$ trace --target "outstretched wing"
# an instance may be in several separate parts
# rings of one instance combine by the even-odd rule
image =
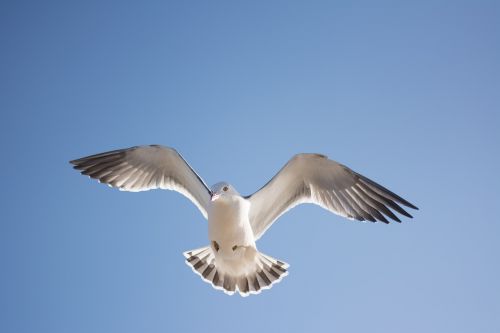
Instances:
[[[276,219],[290,209],[301,203],[313,203],[341,216],[362,221],[366,220],[374,222],[379,221],[390,223],[385,216],[401,223],[399,218],[388,208],[390,208],[409,218],[413,217],[397,204],[398,203],[414,209],[418,208],[399,196],[371,180],[355,172],[347,167],[319,154],[298,154],[293,157],[264,187],[250,196],[246,197],[251,203],[250,212],[250,221],[256,239],[260,238]]]
[[[175,149],[157,145],[149,145],[111,151],[70,161],[76,170],[81,170],[81,174],[86,175],[110,186],[119,188],[121,190],[134,192],[160,188],[179,192],[191,200],[198,208],[206,219],[207,217],[207,209],[210,198],[210,191],[202,179],[189,165]]]

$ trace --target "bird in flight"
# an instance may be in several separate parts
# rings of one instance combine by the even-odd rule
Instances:
[[[256,294],[278,282],[288,274],[288,264],[258,251],[256,242],[279,217],[292,208],[302,203],[312,203],[343,217],[364,221],[389,223],[389,219],[401,222],[391,209],[407,217],[412,218],[399,204],[414,209],[419,208],[384,187],[339,163],[329,159],[325,155],[306,153],[298,154],[291,158],[275,176],[253,195],[241,196],[232,184],[221,182],[209,187],[174,148],[157,145],[147,145],[105,152],[70,161],[81,173],[120,190],[136,192],[157,189],[173,190],[181,193],[193,202],[208,222],[208,246],[184,252],[186,262],[202,279],[218,289],[232,295],[237,291],[242,296]]]

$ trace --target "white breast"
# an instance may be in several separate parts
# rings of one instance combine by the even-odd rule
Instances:
[[[233,196],[233,197],[215,201],[210,204],[208,211],[208,226],[209,240],[218,242],[219,248],[219,255],[230,254],[234,251],[232,246],[251,246],[255,247],[255,243],[253,233],[248,219],[249,203],[244,198]]]

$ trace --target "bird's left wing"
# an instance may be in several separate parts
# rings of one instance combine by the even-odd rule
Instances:
[[[191,200],[207,219],[207,210],[210,199],[210,190],[201,178],[189,165],[175,149],[157,145],[149,145],[111,151],[70,161],[74,168],[81,171],[82,175],[87,175],[101,182],[124,191],[130,191],[134,192],[160,188],[161,189],[174,190],[182,194]]]
[[[399,206],[398,203],[414,209],[418,208],[399,196],[371,180],[355,172],[347,167],[319,154],[298,154],[293,157],[265,186],[255,193],[247,197],[251,204],[250,209],[250,222],[256,239],[260,238],[276,219],[290,209],[299,204],[306,203],[316,204],[334,213],[348,218],[362,221],[366,220],[374,222],[379,221],[390,223],[384,215],[399,222],[400,220],[389,208],[411,218],[412,216]]]

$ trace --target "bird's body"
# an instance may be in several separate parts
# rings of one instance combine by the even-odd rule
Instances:
[[[237,286],[239,293],[245,296],[252,292],[256,293],[278,281],[287,274],[286,269],[288,265],[275,259],[258,252],[249,216],[251,203],[237,192],[232,185],[222,182],[213,186],[211,191],[214,193],[208,207],[208,236],[210,243],[210,247],[184,252],[188,264],[206,281],[232,295]],[[209,266],[212,261],[213,266]]]
[[[221,257],[232,256],[234,251],[233,246],[244,247],[255,247],[255,242],[253,233],[249,219],[249,214],[250,202],[239,195],[234,195],[224,200],[217,200],[211,201],[208,211],[208,236],[211,241],[217,242],[220,248],[218,252]]]
[[[237,291],[243,296],[269,288],[288,274],[288,264],[259,252],[255,243],[281,215],[298,204],[313,203],[349,219],[389,222],[386,217],[401,222],[390,208],[406,216],[411,217],[398,203],[416,209],[412,204],[373,181],[320,154],[297,154],[262,188],[250,196],[241,196],[232,185],[226,182],[217,183],[209,189],[200,177],[174,148],[152,145],[111,151],[71,161],[75,168],[87,175],[111,186],[127,191],[142,191],[157,188],[176,190],[190,199],[208,221],[208,246],[183,253],[188,265],[207,282],[229,294]]]
[[[208,237],[217,263],[222,270],[235,275],[240,275],[245,273],[245,269],[254,258],[256,250],[256,246],[252,230],[248,218],[249,204],[245,199],[240,196],[234,195],[223,201],[219,200],[212,201],[209,207],[208,218]]]

